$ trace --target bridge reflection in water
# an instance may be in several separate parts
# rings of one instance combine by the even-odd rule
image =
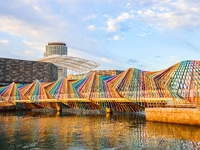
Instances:
[[[193,126],[150,122],[145,122],[145,116],[141,114],[123,115],[111,114],[103,115],[74,115],[54,113],[24,112],[19,111],[15,112],[4,112],[0,113],[0,145],[1,149],[52,149],[85,149],[89,150],[100,149],[168,149],[198,149],[200,144],[200,127]]]

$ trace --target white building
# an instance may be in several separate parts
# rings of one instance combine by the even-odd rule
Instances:
[[[46,44],[46,52],[44,53],[44,57],[47,57],[53,55],[67,55],[68,50],[68,46],[67,48],[66,43],[60,42],[50,42],[50,44],[49,42],[47,46]],[[63,77],[67,77],[67,69],[60,67],[58,67],[58,78]]]
[[[46,52],[44,53],[44,57],[48,57],[48,56],[57,54],[58,55],[67,55],[68,48],[65,43],[61,42],[51,42],[50,44],[49,42],[47,46],[46,44]]]

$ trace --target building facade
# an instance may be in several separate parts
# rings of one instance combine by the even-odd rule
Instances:
[[[47,57],[55,54],[60,55],[67,55],[68,49],[68,48],[65,43],[61,42],[51,42],[50,44],[49,42],[47,46],[46,44],[46,52],[44,53],[44,57]]]
[[[47,46],[46,44],[46,52],[44,53],[44,57],[47,57],[53,55],[67,55],[68,50],[68,46],[67,48],[66,43],[60,42],[50,42],[50,44],[49,42]],[[67,70],[61,67],[58,67],[58,78],[65,77],[67,76]]]
[[[50,82],[54,81],[58,79],[58,67],[55,65],[51,63],[42,62],[23,60],[14,59],[4,58],[0,58],[0,85],[6,85],[13,82],[18,83],[26,84],[31,83],[37,79],[43,82]]]

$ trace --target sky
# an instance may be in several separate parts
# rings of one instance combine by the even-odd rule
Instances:
[[[4,57],[11,58],[29,60],[36,60],[43,57],[46,45],[50,42],[65,42],[68,47],[68,55],[82,58],[101,63],[97,70],[102,70],[106,69],[113,70],[126,70],[129,68],[136,68],[148,71],[156,71],[165,69],[181,61],[188,60],[200,60],[200,0],[2,0],[0,6],[0,57]]]

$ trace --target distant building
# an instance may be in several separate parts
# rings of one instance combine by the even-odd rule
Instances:
[[[67,55],[68,50],[68,46],[67,48],[66,43],[60,42],[50,42],[50,44],[49,42],[47,46],[46,44],[46,52],[44,53],[44,57],[47,57],[53,55]],[[62,67],[58,67],[58,78],[65,77],[67,77],[67,69],[65,69]]]
[[[31,83],[37,79],[43,82],[52,82],[58,79],[58,67],[55,65],[51,63],[43,62],[31,61],[27,60],[23,60],[4,58],[0,58],[0,86],[5,85],[7,85],[13,82],[17,83],[26,84],[27,84]]]
[[[68,48],[65,43],[61,42],[51,42],[50,44],[49,42],[47,46],[46,44],[46,52],[44,53],[44,57],[46,57],[57,54],[58,55],[67,55],[68,49]]]

